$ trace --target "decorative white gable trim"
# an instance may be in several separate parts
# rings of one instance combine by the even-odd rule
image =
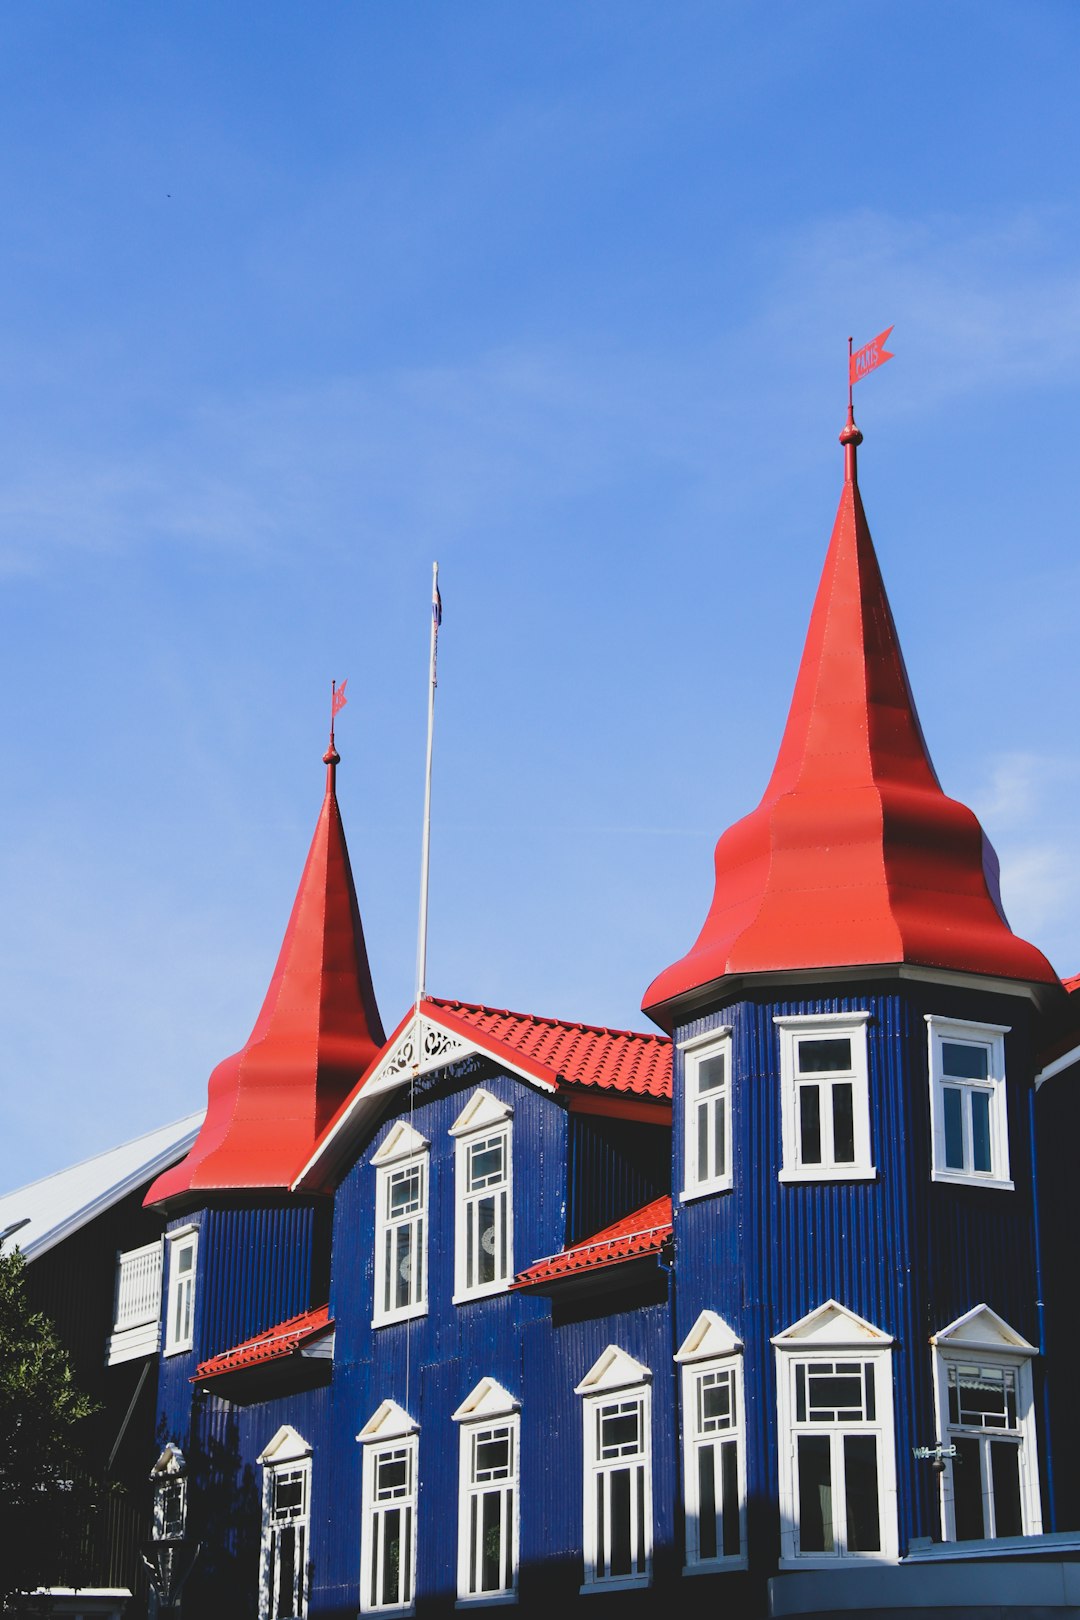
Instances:
[[[454,1422],[463,1422],[509,1415],[520,1410],[520,1402],[513,1397],[494,1378],[484,1377],[451,1416]]]
[[[427,1073],[469,1055],[476,1049],[461,1037],[422,1015],[412,1020],[380,1063],[377,1071],[365,1089],[391,1087],[410,1077]]]
[[[419,1426],[399,1404],[390,1399],[383,1401],[356,1437],[357,1441],[365,1444],[376,1440],[380,1441],[404,1437],[418,1432]]]
[[[894,1338],[834,1300],[830,1299],[771,1339],[772,1345],[781,1347],[806,1346],[848,1346],[865,1348],[869,1342],[876,1347],[890,1346]]]
[[[256,1460],[260,1466],[277,1466],[285,1463],[298,1462],[312,1456],[313,1449],[291,1425],[285,1424],[280,1427],[262,1453]]]
[[[989,1350],[997,1353],[1008,1352],[1027,1357],[1038,1355],[1038,1350],[986,1304],[980,1304],[967,1312],[931,1337],[930,1342],[933,1346]]]
[[[501,1101],[481,1087],[473,1093],[447,1134],[455,1137],[494,1126],[512,1117],[514,1111],[511,1104]]]
[[[702,1311],[674,1357],[676,1363],[683,1364],[739,1352],[743,1347],[742,1342],[719,1314],[707,1309]]]
[[[574,1390],[577,1395],[590,1395],[651,1382],[651,1371],[617,1346],[609,1345]]]
[[[384,1165],[413,1156],[428,1149],[430,1143],[406,1121],[402,1120],[396,1123],[371,1159],[371,1164],[378,1166]]]

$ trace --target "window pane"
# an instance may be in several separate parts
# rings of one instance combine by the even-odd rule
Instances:
[[[631,1411],[618,1413],[609,1411],[601,1412],[600,1456],[608,1458],[631,1454],[639,1450],[639,1409],[635,1406]]]
[[[947,1168],[964,1170],[963,1131],[962,1116],[963,1092],[956,1087],[944,1087],[943,1093],[944,1128],[945,1132],[945,1164]]]
[[[710,1161],[710,1135],[709,1124],[710,1106],[706,1103],[697,1106],[697,1178],[702,1181],[710,1179],[713,1173]]]
[[[396,1173],[389,1183],[389,1214],[393,1216],[414,1212],[419,1208],[420,1194],[420,1171],[418,1166]]]
[[[277,1545],[278,1556],[277,1563],[277,1601],[275,1609],[275,1617],[285,1617],[294,1615],[295,1549],[295,1529],[291,1526],[285,1526],[278,1532]]]
[[[501,1515],[502,1495],[501,1491],[489,1491],[483,1495],[481,1530],[482,1541],[481,1552],[481,1591],[488,1592],[497,1591],[501,1583]]]
[[[273,1510],[277,1515],[292,1509],[301,1507],[303,1503],[303,1477],[294,1476],[274,1477]]]
[[[827,1039],[802,1039],[797,1044],[798,1073],[811,1074],[831,1072],[850,1072],[852,1068],[851,1041],[848,1037]]]
[[[381,1601],[383,1605],[396,1604],[399,1598],[401,1566],[401,1510],[396,1508],[386,1509],[383,1515],[383,1567]]]
[[[942,1041],[942,1068],[945,1075],[960,1079],[986,1080],[989,1074],[988,1065],[989,1052],[987,1047]]]
[[[713,1106],[713,1155],[712,1174],[717,1177],[726,1174],[726,1115],[723,1099],[717,1099]]]
[[[1019,1461],[1019,1445],[1010,1442],[990,1441],[989,1446],[993,1494],[994,1536],[1019,1536],[1023,1534],[1020,1488]]]
[[[697,1066],[697,1089],[699,1094],[716,1090],[724,1084],[726,1071],[725,1057],[723,1053],[719,1053],[700,1061]]]
[[[738,1492],[737,1441],[726,1441],[721,1447],[723,1553],[725,1557],[737,1557],[741,1551],[741,1543]]]
[[[476,1439],[474,1466],[474,1481],[478,1482],[508,1477],[510,1470],[510,1443],[508,1431],[492,1431]]]
[[[180,1248],[178,1256],[178,1270],[181,1275],[186,1274],[191,1272],[193,1264],[194,1254],[193,1248],[189,1245]]]
[[[951,1462],[954,1501],[955,1533],[958,1540],[982,1540],[985,1534],[983,1515],[980,1458],[980,1441],[968,1438],[956,1438],[957,1455]]]
[[[834,1552],[832,1487],[829,1437],[824,1435],[799,1435],[798,1440],[799,1503],[799,1547],[802,1552]]]
[[[396,1229],[395,1264],[395,1285],[394,1304],[400,1308],[406,1307],[411,1303],[412,1253],[412,1227],[407,1224],[403,1224]]]
[[[1015,1430],[1017,1426],[1016,1407],[1016,1373],[1014,1368],[969,1364],[949,1368],[950,1403],[950,1420],[966,1427],[1003,1430]]]
[[[873,1436],[845,1435],[844,1440],[845,1503],[846,1519],[846,1551],[851,1552],[880,1552],[880,1534],[877,1455],[877,1442]]]
[[[625,1575],[632,1572],[631,1528],[630,1524],[632,1469],[615,1470],[610,1476],[611,1523],[609,1532],[610,1548],[610,1559],[609,1572],[612,1576]]]
[[[989,1173],[992,1167],[991,1160],[990,1133],[990,1096],[988,1092],[972,1090],[970,1096],[972,1123],[972,1168],[978,1172]]]
[[[853,1104],[853,1086],[847,1082],[832,1086],[833,1130],[833,1161],[838,1164],[855,1163]]]
[[[501,1179],[503,1175],[503,1139],[501,1137],[471,1145],[469,1152],[469,1178],[470,1190],[477,1190]]]
[[[730,1428],[733,1422],[732,1401],[732,1374],[726,1373],[703,1374],[699,1382],[699,1430],[703,1433]]]
[[[715,1559],[718,1550],[717,1531],[715,1464],[715,1453],[712,1445],[705,1445],[698,1448],[698,1555],[700,1559]]]
[[[802,1164],[819,1164],[821,1160],[820,1105],[819,1089],[817,1086],[804,1086],[799,1089],[800,1123],[800,1156]]]
[[[496,1199],[492,1196],[480,1199],[477,1204],[478,1254],[477,1283],[482,1284],[496,1280],[496,1253],[497,1243],[496,1220]]]

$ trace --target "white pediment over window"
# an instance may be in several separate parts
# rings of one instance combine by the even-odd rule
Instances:
[[[986,1304],[980,1304],[931,1337],[931,1344],[941,1347],[952,1346],[959,1348],[991,1350],[997,1352],[1005,1351],[1027,1356],[1038,1355],[1037,1349]]]
[[[736,1353],[742,1350],[742,1342],[719,1314],[707,1309],[702,1311],[674,1357],[678,1364]]]
[[[399,1404],[391,1400],[384,1400],[356,1437],[357,1441],[362,1443],[399,1438],[418,1432],[419,1426]]]
[[[487,1377],[480,1381],[452,1415],[452,1421],[462,1422],[508,1415],[520,1409],[520,1403],[493,1378]]]
[[[313,1448],[292,1426],[287,1424],[280,1427],[262,1453],[256,1459],[258,1464],[265,1466],[277,1466],[281,1464],[300,1461],[311,1456]]]
[[[878,1347],[892,1345],[894,1339],[865,1319],[833,1300],[829,1300],[771,1339],[772,1344],[786,1348],[826,1346],[842,1346],[861,1347],[871,1344]]]
[[[652,1379],[650,1369],[637,1361],[619,1347],[611,1345],[607,1347],[575,1389],[575,1394],[586,1395],[642,1384]]]
[[[383,1165],[405,1158],[413,1156],[428,1149],[430,1143],[406,1121],[402,1120],[396,1123],[370,1161],[374,1165]]]
[[[498,1099],[486,1090],[481,1088],[474,1092],[448,1132],[453,1137],[494,1126],[513,1116],[513,1109],[511,1105]]]

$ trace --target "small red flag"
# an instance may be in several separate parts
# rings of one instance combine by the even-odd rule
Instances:
[[[334,689],[332,699],[332,718],[336,716],[346,704],[347,700],[345,692],[347,681],[343,681]]]
[[[852,354],[849,363],[849,380],[852,385],[877,367],[894,357],[893,353],[886,350],[884,346],[894,328],[890,326],[874,338],[871,342]]]

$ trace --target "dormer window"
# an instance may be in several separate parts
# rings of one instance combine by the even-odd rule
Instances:
[[[423,1314],[427,1308],[427,1264],[428,1142],[405,1121],[397,1123],[371,1160],[376,1170],[376,1256],[373,1325],[383,1325]]]
[[[963,1182],[1009,1190],[1014,1186],[1010,1176],[1004,1052],[1004,1037],[1010,1028],[927,1015],[934,1180]]]
[[[484,1090],[476,1091],[450,1130],[456,1141],[456,1222],[455,1303],[505,1290],[513,1271],[512,1239],[511,1108]]]
[[[684,1074],[684,1200],[731,1188],[731,1043],[729,1027],[725,1026],[682,1045]]]
[[[855,1180],[872,1178],[876,1173],[871,1156],[866,1029],[869,1011],[839,1014],[817,1014],[774,1018],[780,1037],[783,1157],[781,1181]]]

